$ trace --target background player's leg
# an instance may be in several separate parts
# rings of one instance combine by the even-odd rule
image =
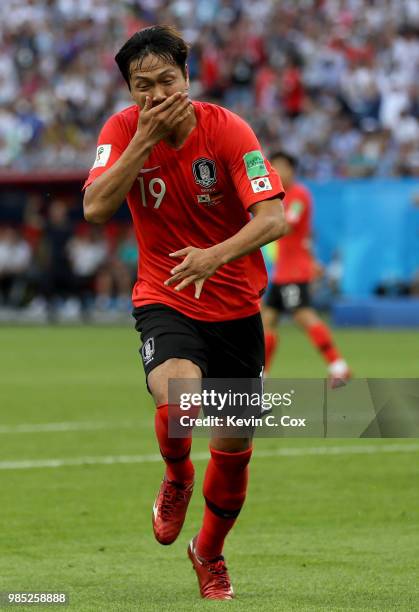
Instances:
[[[265,372],[268,373],[278,344],[278,333],[277,328],[279,320],[279,311],[271,306],[264,305],[262,309],[262,318],[264,330],[265,342]]]
[[[314,309],[307,307],[303,307],[296,310],[293,314],[294,321],[306,332],[311,342],[318,350],[329,365],[329,372],[331,376],[345,380],[350,376],[349,368],[340,353],[334,342],[330,329],[319,317]]]
[[[205,500],[204,516],[202,526],[197,538],[196,547],[197,554],[204,559],[213,559],[221,555],[225,538],[233,526],[245,501],[248,478],[248,465],[252,452],[251,440],[247,438],[242,439],[238,438],[232,439],[213,438],[210,442],[211,457],[208,464],[204,479],[203,492]]]

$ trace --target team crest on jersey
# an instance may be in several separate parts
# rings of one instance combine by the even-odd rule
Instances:
[[[210,187],[215,184],[216,180],[216,165],[214,160],[203,157],[193,162],[192,166],[195,182],[199,185],[206,188]]]
[[[151,337],[144,343],[141,349],[142,356],[144,364],[145,365],[146,365],[151,362],[154,356],[155,350],[155,346],[154,339],[155,338]]]

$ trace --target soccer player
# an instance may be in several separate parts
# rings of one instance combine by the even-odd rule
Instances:
[[[155,432],[166,469],[153,509],[152,520],[155,537],[162,544],[171,544],[180,533],[193,488],[194,467],[190,457],[191,437],[169,437],[168,432],[168,379],[200,379],[204,377],[253,378],[260,377],[264,362],[264,340],[259,301],[267,282],[260,246],[282,236],[286,227],[281,198],[285,195],[280,178],[267,161],[251,128],[238,116],[216,105],[189,100],[188,92],[187,45],[175,30],[167,26],[153,26],[136,33],[125,43],[116,56],[116,62],[129,88],[134,104],[109,118],[99,135],[96,159],[85,184],[84,211],[86,220],[96,223],[106,222],[127,198],[140,251],[138,278],[133,290],[134,314],[142,342],[141,354],[149,389],[156,405]],[[209,599],[232,599],[233,591],[222,553],[224,540],[237,518],[245,499],[252,444],[250,437],[230,438],[213,436],[210,441],[210,459],[206,470],[203,489],[205,504],[202,528],[189,544],[188,553],[197,575],[202,597]]]
[[[318,272],[319,266],[313,257],[310,246],[311,230],[311,212],[312,206],[310,193],[304,185],[295,182],[295,175],[297,160],[287,152],[279,151],[269,156],[273,167],[280,174],[286,193],[284,201],[285,215],[288,226],[288,234],[280,240],[279,255],[273,274],[272,284],[266,296],[262,311],[265,334],[265,372],[269,371],[278,340],[277,330],[280,313],[290,313],[293,319],[306,333],[310,341],[319,351],[328,365],[329,380],[332,387],[338,386],[346,382],[350,377],[350,371],[334,342],[330,330],[310,305],[309,285]]]

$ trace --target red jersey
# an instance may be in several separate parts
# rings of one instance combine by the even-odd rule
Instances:
[[[291,232],[278,241],[279,253],[272,280],[275,284],[298,283],[310,282],[313,277],[313,259],[310,246],[311,234],[311,218],[312,204],[310,194],[306,187],[300,184],[294,183],[287,191],[284,202],[286,220],[291,228]]]
[[[164,281],[170,277],[170,270],[183,260],[170,258],[168,254],[188,246],[207,248],[227,239],[239,231],[250,219],[249,207],[259,201],[284,196],[284,191],[279,177],[262,154],[258,140],[249,126],[234,113],[213,104],[193,102],[197,124],[183,145],[176,150],[163,140],[156,144],[127,196],[139,248],[138,278],[133,290],[133,302],[135,306],[157,303],[169,306],[192,318],[208,321],[220,321],[250,316],[259,310],[260,297],[267,284],[266,270],[260,250],[222,266],[213,276],[206,280],[200,298],[194,298],[194,284],[179,292],[175,291],[173,286],[165,286]],[[135,104],[110,117],[100,133],[96,160],[85,184],[85,188],[114,164],[129,144],[137,129],[139,110]]]

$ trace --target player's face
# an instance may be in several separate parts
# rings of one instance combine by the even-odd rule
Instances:
[[[147,97],[152,97],[153,107],[161,103],[176,92],[184,92],[188,90],[189,84],[188,78],[184,76],[179,66],[169,63],[163,59],[153,55],[148,55],[139,62],[134,60],[130,66],[130,76],[131,94],[138,107],[143,108]]]
[[[286,159],[280,158],[274,158],[271,162],[272,167],[276,170],[280,177],[282,181],[284,188],[287,189],[292,183],[294,179],[294,171],[292,166]]]

